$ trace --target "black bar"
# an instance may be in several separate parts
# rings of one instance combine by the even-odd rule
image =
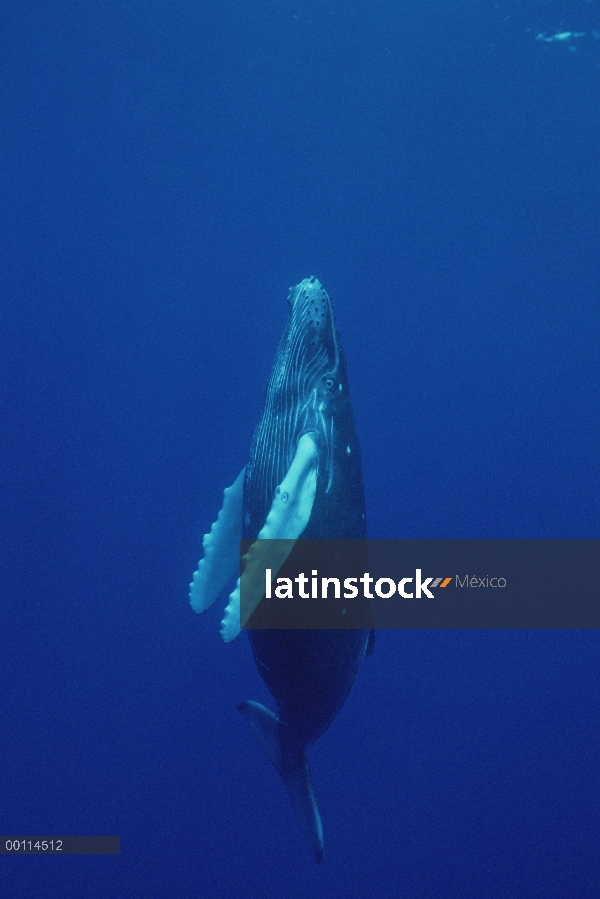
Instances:
[[[91,855],[120,854],[120,837],[116,836],[0,836],[0,854],[15,855],[59,855],[82,854]]]
[[[600,539],[492,540],[299,540],[289,547],[290,541],[260,540],[249,550],[247,540],[241,543],[240,625],[249,629],[334,629],[349,628],[416,629],[600,629]]]

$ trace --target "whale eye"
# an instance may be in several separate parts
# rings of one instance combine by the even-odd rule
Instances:
[[[330,391],[333,389],[335,383],[333,378],[329,376],[328,376],[324,378],[324,384],[327,390]]]

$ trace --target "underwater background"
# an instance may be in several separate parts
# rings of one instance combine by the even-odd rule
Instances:
[[[227,647],[218,636],[225,596],[200,618],[188,606],[188,585],[226,487],[244,466],[277,344],[286,320],[288,287],[316,275],[335,302],[362,451],[370,537],[599,538],[600,10],[598,2],[375,0],[135,0],[25,0],[4,3],[0,24],[0,343],[0,509],[0,834],[120,835],[120,856],[0,857],[0,894],[7,897],[207,897],[289,899],[597,897],[599,893],[600,637],[597,632],[380,632],[343,710],[309,756],[325,830],[325,859],[316,867],[279,780],[235,708],[245,698],[273,704],[254,666],[245,634]]]

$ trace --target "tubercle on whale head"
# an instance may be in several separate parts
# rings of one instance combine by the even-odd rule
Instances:
[[[313,307],[312,312],[322,312],[326,309],[331,322],[336,335],[339,336],[335,327],[335,314],[330,297],[324,289],[319,279],[314,276],[311,276],[304,279],[298,284],[289,288],[288,297],[288,305],[291,313],[297,305],[299,301],[306,301]],[[315,320],[314,325],[319,329],[320,322]]]
[[[319,368],[323,371],[333,371],[337,368],[339,353],[339,335],[335,326],[335,319],[331,299],[317,278],[312,275],[290,289],[288,296],[289,313],[290,313],[287,332],[287,341],[295,343],[299,342],[303,345],[304,359],[319,356]],[[326,362],[322,356],[324,350],[327,355]]]
[[[306,322],[310,324],[319,331],[327,322],[328,312],[332,318],[331,300],[318,279],[311,275],[289,290],[288,303],[291,316],[301,315]]]

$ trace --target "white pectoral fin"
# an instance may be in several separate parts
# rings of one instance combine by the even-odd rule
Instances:
[[[264,526],[245,557],[246,565],[227,606],[221,628],[221,636],[225,642],[231,642],[239,633],[260,601],[265,591],[265,569],[270,567],[273,579],[293,549],[295,542],[305,530],[310,518],[315,497],[318,471],[318,449],[312,434],[305,434],[300,438],[294,459],[282,483],[277,487],[271,508]],[[243,588],[244,594],[243,610],[240,607],[240,592]],[[262,546],[260,541],[279,541],[268,543]]]
[[[265,593],[265,572],[268,567],[274,578],[289,555],[296,541],[291,539],[279,540],[266,540],[259,537],[243,558],[245,565],[243,572],[230,596],[221,625],[221,635],[224,642],[229,643],[237,637]],[[243,604],[240,598],[243,590]]]
[[[282,483],[276,488],[275,496],[264,526],[257,539],[284,540],[297,540],[304,531],[309,521],[315,497],[318,469],[318,449],[312,434],[304,434],[299,441],[294,459]]]
[[[245,469],[243,469],[233,485],[225,490],[223,506],[209,533],[204,536],[203,541],[204,556],[201,561],[190,585],[189,597],[192,608],[199,613],[207,610],[239,567],[239,543],[242,531],[242,506]]]

